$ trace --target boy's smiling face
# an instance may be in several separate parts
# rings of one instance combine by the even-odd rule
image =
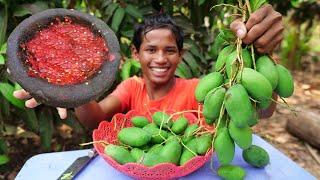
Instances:
[[[148,32],[144,35],[140,48],[139,52],[135,49],[133,53],[134,57],[138,59],[140,62],[144,78],[145,78],[147,82],[155,86],[163,85],[169,82],[174,78],[174,74],[177,67],[182,57],[182,53],[179,52],[175,37],[171,30],[162,28],[163,29],[155,29]]]

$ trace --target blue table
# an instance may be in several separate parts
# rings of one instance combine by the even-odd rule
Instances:
[[[236,147],[236,154],[232,164],[241,166],[246,169],[247,174],[246,179],[255,180],[267,180],[271,179],[282,180],[315,180],[317,179],[286,156],[258,136],[254,135],[253,140],[253,144],[263,147],[270,155],[270,164],[263,168],[262,169],[254,168],[248,164],[242,159],[241,151],[240,147]],[[87,155],[88,150],[76,150],[78,151],[73,151],[50,153],[41,154],[34,156],[28,160],[17,175],[16,180],[53,180],[58,178],[64,170],[68,168],[78,157]],[[116,170],[105,162],[102,157],[96,156],[90,163],[76,178],[78,180],[89,180],[93,179],[98,180],[108,179],[117,180],[126,180],[133,179]],[[204,165],[204,166],[193,173],[180,179],[185,180],[192,180],[196,179],[205,180],[219,179],[219,177],[210,170],[210,161]],[[213,157],[214,161],[214,167],[218,166],[217,158],[215,154]]]

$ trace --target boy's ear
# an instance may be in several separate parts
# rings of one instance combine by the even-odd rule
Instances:
[[[131,54],[133,58],[139,60],[139,53],[135,46],[133,44],[130,49],[131,49]]]

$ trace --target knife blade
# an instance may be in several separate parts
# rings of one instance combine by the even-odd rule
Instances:
[[[60,176],[57,180],[71,180],[75,178],[79,173],[82,170],[89,164],[89,162],[97,156],[97,153],[95,149],[94,148],[90,150],[89,149],[88,155],[77,158]]]

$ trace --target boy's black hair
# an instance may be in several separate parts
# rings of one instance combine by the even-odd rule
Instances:
[[[172,32],[175,36],[176,41],[179,52],[181,52],[181,51],[183,47],[183,37],[184,35],[182,30],[174,21],[170,16],[164,13],[160,13],[146,18],[145,19],[143,23],[136,26],[135,25],[135,30],[133,40],[133,44],[137,50],[138,52],[140,48],[143,38],[146,34],[147,33],[152,30],[157,29],[163,28],[171,30]]]

